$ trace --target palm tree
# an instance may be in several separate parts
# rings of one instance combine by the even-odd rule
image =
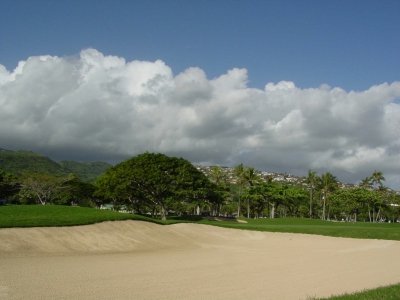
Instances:
[[[337,182],[336,177],[331,174],[330,172],[327,172],[321,175],[321,188],[322,192],[323,208],[322,219],[326,221],[326,204],[328,201],[329,194],[337,188]]]
[[[372,177],[366,177],[361,181],[360,186],[366,190],[366,192],[372,192],[372,182],[371,184]],[[372,222],[371,207],[371,206],[373,202],[373,197],[364,197],[364,200],[367,204],[368,211],[369,221]],[[369,195],[373,195],[371,194],[366,194]]]
[[[249,186],[251,188],[259,181],[259,177],[254,168],[250,167],[246,167],[248,168],[244,168],[243,177],[246,182]],[[247,197],[247,218],[250,218],[250,197]]]
[[[367,177],[365,178],[361,181],[360,186],[366,189],[370,189],[371,187],[371,177]]]
[[[372,175],[362,180],[360,185],[364,188],[370,191],[372,196],[367,198],[367,202],[368,212],[370,222],[376,222],[380,215],[382,206],[385,204],[385,191],[387,190],[383,184],[383,181],[385,181],[385,177],[384,177],[382,172],[375,170]]]
[[[385,181],[385,177],[384,177],[382,172],[380,171],[375,170],[371,176],[370,178],[371,182],[371,185],[375,188],[379,189],[383,189],[383,181]]]
[[[234,168],[234,173],[236,177],[236,182],[239,187],[238,202],[238,208],[237,217],[240,217],[241,203],[241,197],[245,181],[244,175],[245,169],[242,163],[240,164]]]
[[[309,170],[308,175],[306,179],[306,181],[308,185],[310,195],[309,204],[309,214],[310,220],[312,217],[312,204],[314,193],[315,188],[317,187],[318,181],[318,176],[315,171]]]
[[[386,194],[387,188],[383,185],[383,181],[385,181],[385,177],[384,177],[382,172],[380,171],[375,170],[372,174],[370,178],[371,178],[371,184],[373,188],[377,190],[378,193],[376,198],[377,200],[374,206],[373,211],[373,221],[376,222],[378,221],[381,211],[382,206],[384,206],[386,201],[385,201],[387,196]],[[375,212],[376,208],[378,209],[375,215]]]
[[[212,168],[211,166],[210,175],[211,181],[215,183],[216,185],[220,185],[225,183],[225,179],[226,181],[225,175],[221,167],[219,166],[213,166]]]

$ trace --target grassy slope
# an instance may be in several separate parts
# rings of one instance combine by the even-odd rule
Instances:
[[[0,228],[15,227],[65,226],[91,224],[104,221],[125,220],[130,219],[148,221],[163,224],[169,224],[188,221],[188,220],[174,219],[167,221],[166,223],[146,217],[81,207],[73,207],[50,205],[46,206],[32,205],[30,206],[24,205],[18,206],[0,206]],[[299,219],[279,219],[271,220],[267,219],[251,220],[247,220],[248,223],[238,223],[234,221],[216,221],[204,219],[194,219],[189,221],[206,224],[231,228],[264,231],[304,233],[359,238],[374,238],[383,239],[400,240],[400,224],[339,223],[327,222],[317,220]],[[355,300],[364,299],[368,300],[389,299],[400,299],[400,284],[391,286],[385,287],[359,293],[334,297],[328,299],[341,300]]]
[[[126,220],[130,219],[156,222],[158,221],[148,218],[134,215],[126,214],[105,210],[100,210],[82,207],[74,207],[51,205],[42,206],[40,205],[12,205],[8,206],[0,206],[0,228],[17,227],[32,227],[55,226],[66,226],[92,224],[105,221]]]

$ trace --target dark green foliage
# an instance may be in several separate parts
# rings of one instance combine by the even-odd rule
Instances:
[[[69,176],[61,181],[58,188],[54,203],[59,204],[64,204],[84,206],[94,207],[95,205],[93,195],[95,191],[95,186],[90,183],[82,181],[76,176],[74,174],[70,174]]]
[[[116,203],[123,203],[130,206],[136,211],[141,212],[142,210],[159,211],[162,219],[165,219],[167,212],[170,208],[187,210],[190,206],[188,204],[198,203],[196,204],[207,203],[212,204],[217,203],[219,199],[217,194],[213,192],[213,186],[207,178],[190,163],[182,158],[170,157],[162,154],[144,153],[121,163],[107,171],[97,182],[97,195]]]
[[[9,173],[4,171],[0,169],[0,200],[3,203],[4,200],[8,199],[19,191],[20,187],[15,177]]]
[[[61,161],[60,164],[63,168],[77,175],[82,181],[87,182],[92,182],[99,176],[113,165],[103,162],[85,162],[65,161]]]

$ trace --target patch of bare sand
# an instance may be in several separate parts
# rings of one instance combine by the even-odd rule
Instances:
[[[135,221],[123,221],[84,226],[51,228],[0,229],[0,299],[306,299],[311,296],[319,297],[400,282],[400,242],[396,241],[350,239],[310,235],[257,232],[230,229],[194,224],[180,224],[165,226]]]

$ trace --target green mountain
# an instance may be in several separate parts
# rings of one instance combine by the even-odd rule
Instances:
[[[0,169],[16,175],[20,175],[24,173],[44,173],[59,176],[67,175],[67,174],[72,173],[76,174],[82,181],[92,181],[112,165],[102,162],[90,162],[86,163],[70,161],[63,161],[58,163],[45,156],[29,151],[13,151],[0,148]]]
[[[64,175],[68,173],[62,166],[47,157],[41,155],[30,151],[15,151],[0,149],[0,168],[11,173],[18,175],[29,172],[40,173],[45,173],[55,175]]]
[[[81,180],[88,182],[92,181],[97,177],[103,173],[109,168],[113,165],[103,162],[87,162],[65,161],[61,161],[60,164],[64,169],[69,170],[73,173],[77,175]]]

